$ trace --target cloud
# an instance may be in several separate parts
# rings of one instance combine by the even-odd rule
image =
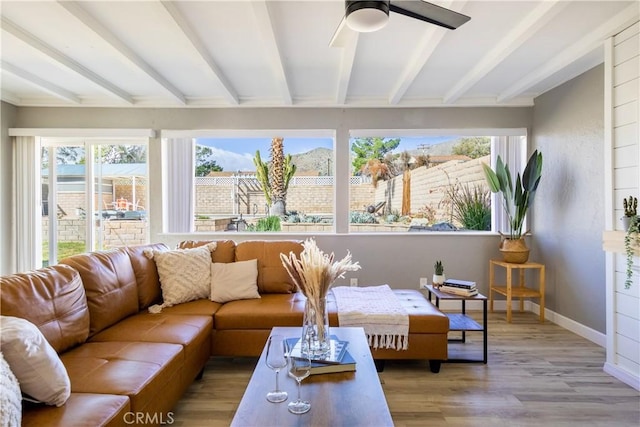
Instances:
[[[237,153],[220,149],[215,147],[209,147],[212,151],[212,156],[210,156],[216,163],[222,167],[224,171],[255,171],[255,167],[253,160],[254,155],[249,153]]]

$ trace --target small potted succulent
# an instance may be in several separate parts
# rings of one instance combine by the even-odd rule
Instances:
[[[443,284],[446,279],[444,272],[444,268],[442,263],[439,259],[434,265],[434,274],[432,279],[434,288],[438,288]]]
[[[630,196],[627,198],[623,199],[624,215],[621,219],[622,221],[623,228],[625,231],[628,230],[631,223],[632,218],[637,217],[637,205],[638,201],[636,197]]]

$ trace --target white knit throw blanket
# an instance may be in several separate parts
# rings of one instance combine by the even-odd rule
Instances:
[[[388,285],[357,287],[336,287],[332,289],[337,303],[339,326],[363,327],[370,347],[374,349],[381,348],[403,350],[408,349],[409,316],[394,293]]]

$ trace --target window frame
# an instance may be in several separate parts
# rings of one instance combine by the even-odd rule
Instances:
[[[195,174],[193,170],[195,166],[195,147],[197,139],[214,138],[272,138],[276,136],[286,138],[327,138],[333,140],[333,154],[332,163],[334,168],[333,203],[332,209],[333,221],[331,230],[321,234],[336,234],[336,198],[338,177],[336,177],[337,167],[337,133],[335,129],[276,129],[244,129],[174,130],[162,130],[160,134],[163,154],[162,181],[163,214],[162,233],[175,233],[200,234],[193,231],[195,220]],[[173,174],[180,174],[181,187],[184,194],[190,194],[190,215],[192,219],[189,226],[183,222],[178,225],[172,219],[174,214],[169,208],[167,201],[171,198],[171,194],[178,190],[171,188],[171,183],[178,181]],[[184,172],[187,168],[186,164],[180,165],[171,163],[178,157],[168,155],[171,141],[191,139],[191,146],[187,148],[192,152],[193,161],[189,171]],[[305,233],[281,232],[273,232],[278,235],[297,234],[314,234],[314,232]],[[257,232],[236,232],[236,234],[255,236]],[[203,234],[219,234],[223,232],[207,232]]]
[[[511,165],[511,173],[522,172],[526,164],[529,137],[527,128],[431,128],[427,129],[350,129],[349,134],[348,152],[351,153],[351,139],[356,138],[377,137],[392,138],[453,135],[462,137],[469,136],[488,136],[492,137],[491,148],[491,165],[494,169],[498,154]],[[492,226],[490,231],[473,231],[474,234],[495,234],[503,232],[509,229],[509,224],[502,208],[502,194],[491,193]],[[521,137],[521,142],[516,149],[509,149],[509,140],[506,144],[493,141],[498,137],[515,138]],[[385,233],[383,232],[353,232],[349,230],[351,224],[347,224],[347,233],[361,235],[371,234],[376,235]],[[447,232],[437,231],[438,235],[449,233],[461,234],[461,231]],[[528,216],[522,226],[526,229],[528,221]],[[394,234],[410,234],[407,232],[394,232]],[[348,200],[351,201],[351,194],[348,194]],[[429,232],[419,234],[429,234]]]
[[[155,130],[142,128],[130,129],[80,128],[8,128],[8,136],[13,138],[16,144],[29,144],[29,150],[16,150],[22,159],[17,164],[15,174],[16,186],[22,190],[16,193],[16,204],[21,207],[19,211],[25,214],[16,216],[16,221],[21,223],[16,226],[16,267],[21,271],[36,269],[42,267],[41,232],[42,196],[40,191],[41,183],[40,175],[41,143],[42,138],[84,139],[98,138],[109,139],[121,138],[129,140],[136,139],[143,139],[151,147],[150,140],[156,136]],[[147,157],[147,162],[151,163],[151,158]]]

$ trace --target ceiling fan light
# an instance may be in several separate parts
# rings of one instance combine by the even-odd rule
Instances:
[[[371,32],[376,31],[382,28],[387,24],[389,17],[389,1],[360,1],[346,0],[346,22],[349,27],[355,31],[362,32]]]

